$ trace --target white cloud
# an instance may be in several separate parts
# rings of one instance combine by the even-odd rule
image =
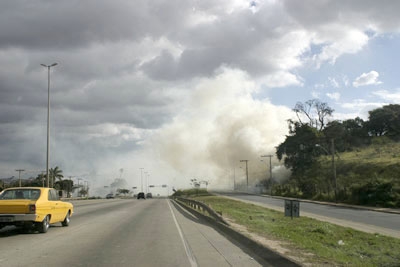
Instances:
[[[313,58],[317,66],[320,67],[323,63],[327,61],[333,64],[336,62],[337,58],[346,53],[350,54],[354,54],[360,51],[367,43],[369,39],[367,35],[361,30],[348,27],[344,27],[341,25],[336,24],[334,25],[329,25],[320,28],[318,33],[315,37],[313,42],[316,44],[324,44],[321,53],[313,56]]]
[[[398,90],[395,92],[390,92],[386,90],[382,90],[371,93],[379,97],[384,100],[389,102],[392,103],[400,104],[400,89],[396,89]]]
[[[341,95],[339,94],[341,93],[335,92],[333,93],[328,93],[326,94],[329,98],[337,101],[339,100]]]
[[[356,99],[351,102],[343,103],[342,102],[341,107],[345,109],[351,111],[344,114],[335,114],[335,118],[339,117],[353,118],[357,117],[357,116],[364,119],[368,119],[368,112],[372,110],[383,106],[387,104],[388,103],[382,102],[369,102],[363,99]],[[348,114],[352,115],[349,117]]]
[[[335,78],[329,77],[328,78],[328,79],[332,87],[337,88],[339,88],[339,84]]]
[[[303,83],[302,78],[291,73],[284,71],[280,71],[268,75],[266,76],[262,79],[260,79],[260,82],[266,86],[272,88],[288,86],[294,85],[299,86],[303,86]]]
[[[378,80],[379,76],[379,73],[373,70],[368,73],[363,73],[358,77],[354,80],[353,85],[355,87],[357,87],[369,85],[377,85],[382,83],[382,82]]]
[[[349,86],[350,83],[348,78],[345,74],[342,79],[343,82],[346,87]]]
[[[318,98],[316,99],[320,98],[321,93],[316,91],[312,91],[311,94],[312,98]]]

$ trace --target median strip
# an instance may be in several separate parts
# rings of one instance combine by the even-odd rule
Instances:
[[[284,217],[283,212],[276,211],[255,205],[221,197],[213,196],[190,196],[195,200],[206,205],[217,213],[222,214],[223,219],[229,222],[232,228],[271,249],[275,249],[280,253],[301,264],[322,265],[331,264],[336,265],[367,266],[394,266],[400,262],[400,240],[395,238],[376,234],[365,233],[348,228],[304,217],[292,219],[288,217]]]

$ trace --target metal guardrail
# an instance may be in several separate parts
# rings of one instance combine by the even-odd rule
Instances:
[[[206,212],[213,218],[217,221],[222,223],[226,225],[230,225],[223,219],[224,218],[210,207],[204,203],[191,199],[184,198],[180,197],[175,197],[174,199],[179,202],[183,203],[193,209],[199,211],[203,213]]]

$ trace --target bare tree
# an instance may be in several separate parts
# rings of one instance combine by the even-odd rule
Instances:
[[[316,128],[319,132],[325,127],[327,118],[331,116],[334,111],[327,103],[319,101],[318,99],[314,99],[304,102],[306,103],[297,102],[293,111],[295,112],[300,124],[303,125],[307,124],[311,127]]]

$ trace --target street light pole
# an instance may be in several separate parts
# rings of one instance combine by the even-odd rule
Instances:
[[[270,161],[269,160],[270,174],[270,194],[272,197],[272,188],[273,182],[272,178],[273,180],[272,173],[272,159],[273,155],[263,155],[260,157],[269,157]]]
[[[332,161],[333,176],[334,180],[334,186],[335,202],[337,202],[337,179],[335,158],[335,149],[334,140],[332,137],[331,142]]]
[[[248,184],[249,180],[248,177],[249,179],[248,174],[248,161],[250,160],[240,160],[240,162],[245,162],[246,166],[246,176],[247,190],[245,191],[248,191]]]
[[[51,187],[49,185],[49,148],[50,130],[50,68],[56,66],[57,64],[58,63],[54,63],[50,65],[41,64],[41,66],[46,67],[48,70],[48,98],[47,117],[47,144],[46,163],[46,171],[47,183],[47,187]]]
[[[145,168],[140,168],[141,172],[141,192],[143,192],[143,169]]]
[[[337,202],[337,175],[336,170],[335,153],[336,153],[335,150],[334,140],[332,137],[331,142],[331,147],[332,163],[332,167],[334,183],[334,190],[335,202]],[[318,144],[314,145],[321,148],[328,154],[329,154],[328,150],[324,148],[324,147]]]
[[[22,169],[18,169],[15,171],[19,172],[19,187],[21,187],[21,172],[26,171]]]

